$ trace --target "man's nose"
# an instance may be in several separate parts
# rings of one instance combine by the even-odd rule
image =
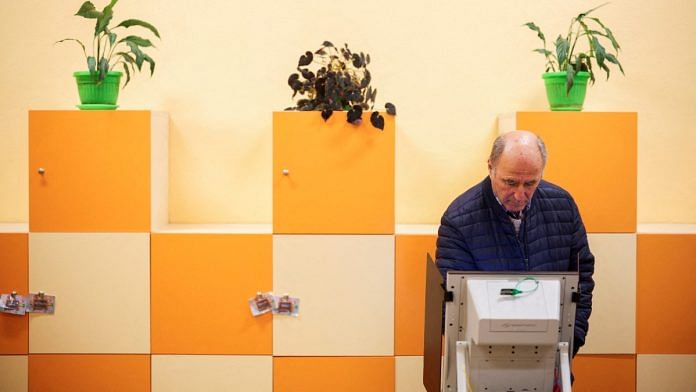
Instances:
[[[514,194],[515,200],[520,201],[526,201],[526,195],[525,190],[521,187],[515,189]]]

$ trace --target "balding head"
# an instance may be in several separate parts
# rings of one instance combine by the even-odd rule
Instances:
[[[543,140],[532,132],[520,130],[515,130],[499,136],[494,142],[489,159],[489,168],[494,168],[503,154],[512,154],[519,157],[534,160],[540,160],[542,171],[545,166],[547,158],[547,151]]]
[[[528,205],[541,180],[547,156],[545,146],[542,140],[533,133],[526,131],[513,131],[498,137],[494,143],[488,162],[489,175],[494,194],[507,211],[514,212],[520,212]]]

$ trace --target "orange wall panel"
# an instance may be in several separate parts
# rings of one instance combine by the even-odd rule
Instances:
[[[151,328],[152,338],[152,352],[159,354],[226,354],[249,355],[272,354],[272,317],[269,313],[258,317],[251,316],[247,300],[258,291],[272,291],[272,235],[152,234]]]
[[[327,391],[338,392],[376,392],[395,391],[395,362],[394,357],[274,357],[273,362],[273,392],[323,392]]]
[[[598,392],[602,391],[623,392],[635,392],[636,388],[636,360],[635,355],[578,355],[573,360],[572,364],[575,381],[573,388],[573,392]]]
[[[635,232],[637,215],[637,113],[559,112],[518,112],[516,128],[532,131],[540,135],[547,146],[549,156],[544,178],[562,187],[571,193],[579,206],[587,231],[596,233]]]
[[[395,355],[399,356],[410,355],[423,355],[424,314],[425,310],[425,288],[426,256],[429,252],[434,258],[437,237],[433,235],[396,235],[395,240]]]
[[[16,234],[0,234],[0,293],[10,293],[14,291],[23,295],[28,294],[28,234]],[[28,315],[22,316],[0,313],[0,354],[28,354]]]
[[[29,392],[91,392],[95,391],[114,392],[122,391],[137,392],[143,392],[150,391],[150,355],[29,355]]]
[[[369,122],[370,113],[364,113],[362,125],[356,126],[346,122],[346,112],[337,112],[325,123],[318,112],[275,112],[273,119],[273,215],[274,233],[301,234],[390,234],[394,232],[394,193],[395,123],[393,117],[385,114],[385,129],[381,131],[373,127]],[[284,168],[289,171],[289,175],[283,175]]]
[[[29,111],[29,220],[31,232],[148,232],[150,227],[150,113],[145,111]],[[39,168],[46,169],[43,175],[38,173]]]
[[[693,288],[696,275],[696,234],[639,234],[637,238],[637,310],[636,314],[637,330],[637,354],[696,354],[696,340],[693,335],[696,330],[696,314],[693,310],[696,305]]]

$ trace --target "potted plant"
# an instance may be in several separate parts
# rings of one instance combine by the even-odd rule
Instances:
[[[620,47],[612,32],[600,19],[589,15],[608,2],[578,15],[572,19],[566,37],[559,35],[554,42],[555,51],[546,50],[546,39],[540,28],[530,21],[524,25],[536,32],[543,43],[543,47],[533,51],[543,54],[546,59],[546,70],[543,76],[545,82],[548,101],[552,111],[581,111],[583,106],[588,79],[593,83],[595,82],[595,70],[599,68],[605,72],[608,80],[610,72],[609,63],[617,65],[623,75],[624,71],[617,57]],[[609,44],[617,54],[610,53],[606,48]]]
[[[358,126],[362,121],[362,114],[364,110],[373,110],[377,89],[370,86],[372,76],[367,68],[370,62],[370,55],[362,52],[352,52],[346,44],[339,49],[330,42],[326,40],[317,51],[307,51],[300,57],[297,68],[297,72],[291,74],[288,80],[288,84],[293,91],[293,98],[299,94],[301,98],[296,102],[296,106],[287,108],[285,110],[314,111],[321,111],[322,119],[327,120],[336,111],[347,111],[347,121]],[[377,112],[373,112],[370,117],[371,124],[377,128],[384,130],[384,117]],[[389,115],[396,115],[396,107],[388,102],[384,107]]]
[[[160,38],[158,30],[150,23],[136,19],[126,19],[111,29],[109,25],[113,17],[113,8],[118,0],[111,0],[109,4],[100,11],[96,9],[93,3],[89,1],[83,3],[75,15],[96,21],[92,45],[92,54],[88,56],[85,45],[79,40],[74,38],[67,38],[56,42],[72,41],[76,42],[82,47],[86,60],[88,71],[73,72],[77,83],[81,103],[78,107],[84,110],[111,110],[116,109],[121,77],[123,73],[114,69],[121,67],[126,75],[125,87],[131,79],[131,74],[141,70],[145,62],[149,63],[150,74],[154,74],[155,66],[155,61],[147,54],[143,52],[142,48],[155,47],[150,40],[134,35],[128,35],[120,39],[117,33],[119,28],[127,29],[134,26],[142,27],[152,32],[156,37]]]

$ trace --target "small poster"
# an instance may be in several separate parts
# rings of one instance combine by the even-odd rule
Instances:
[[[24,315],[26,312],[26,307],[25,298],[15,292],[11,294],[0,294],[0,312],[18,315]]]
[[[29,293],[29,299],[27,308],[27,312],[38,313],[50,314],[54,314],[55,310],[55,296],[47,295],[43,292],[39,292],[38,294]]]

